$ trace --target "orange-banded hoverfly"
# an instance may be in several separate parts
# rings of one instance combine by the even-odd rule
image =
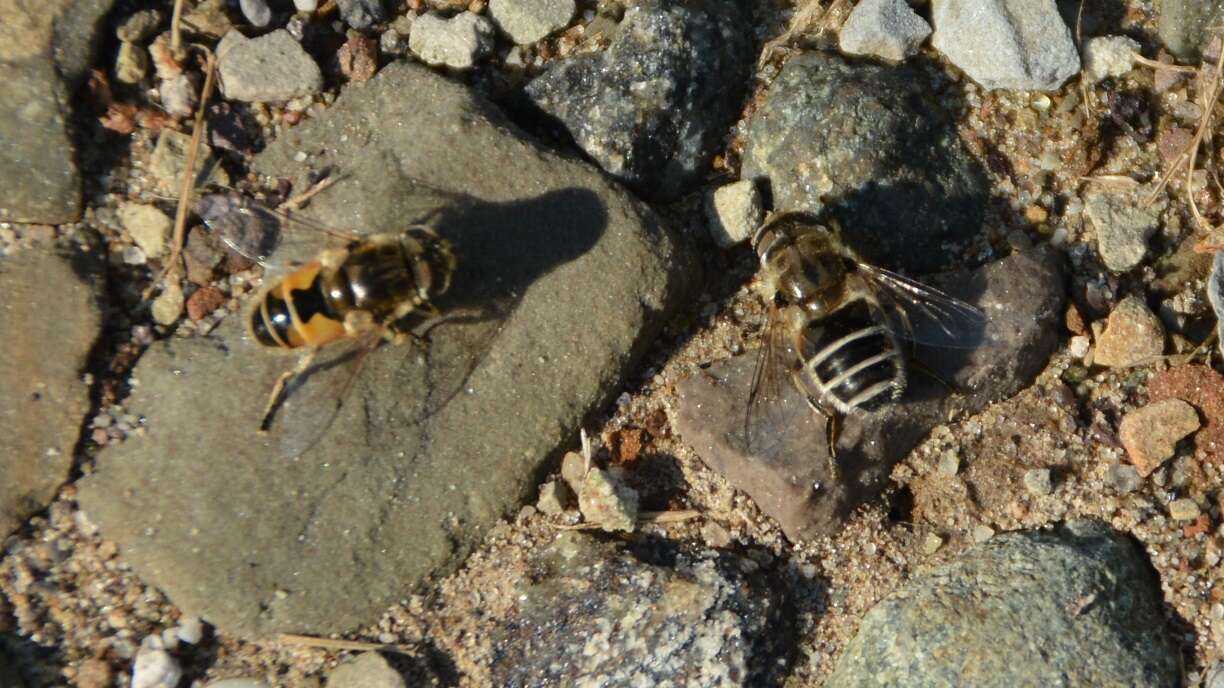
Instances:
[[[885,409],[901,398],[908,384],[909,358],[901,340],[937,347],[975,348],[986,343],[987,317],[981,309],[916,281],[861,261],[842,241],[835,225],[827,226],[800,212],[773,215],[756,232],[751,243],[759,257],[762,280],[771,307],[748,399],[745,434],[749,447],[767,445],[780,422],[776,417],[760,423],[762,415],[781,413],[773,403],[781,398],[780,379],[789,376],[811,408],[826,417],[830,457],[834,457],[840,418],[851,413],[874,413]]]
[[[317,225],[296,216],[291,217],[234,195],[204,195],[196,210],[225,244],[262,264],[280,241],[270,226],[285,221],[343,238],[344,246],[322,250],[312,259],[297,266],[278,279],[264,286],[247,308],[244,318],[249,338],[266,349],[303,352],[297,364],[276,380],[259,423],[260,431],[269,431],[288,384],[309,370],[320,350],[354,346],[356,364],[335,399],[334,415],[347,394],[365,356],[383,340],[398,344],[408,341],[422,342],[422,330],[442,316],[430,300],[448,289],[457,262],[450,243],[425,225],[412,225],[400,231],[365,235],[350,234]],[[315,423],[321,436],[331,418],[321,418]]]

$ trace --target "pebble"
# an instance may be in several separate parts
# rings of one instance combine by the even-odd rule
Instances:
[[[147,637],[137,652],[133,666],[131,688],[176,688],[182,676],[182,670],[177,660],[164,649],[159,636]]]
[[[169,114],[179,117],[187,117],[193,113],[198,102],[197,90],[192,76],[186,72],[173,78],[160,81],[158,88],[162,106]]]
[[[184,133],[165,128],[160,133],[156,144],[150,157],[147,169],[155,190],[163,195],[176,196],[181,190],[187,148],[191,137]],[[201,144],[198,150],[195,171],[197,176],[196,183],[202,185],[211,182],[227,187],[229,180],[222,167],[214,164],[211,147]],[[205,177],[204,169],[209,171]]]
[[[350,31],[346,42],[341,46],[336,55],[342,74],[352,81],[366,81],[373,77],[377,69],[377,50],[373,40],[355,31]]]
[[[205,0],[195,6],[184,15],[184,22],[192,26],[194,31],[206,36],[219,39],[234,27],[228,16],[227,9],[227,0]]]
[[[1033,496],[1044,496],[1052,493],[1052,484],[1051,471],[1047,468],[1027,470],[1023,476],[1023,481],[1026,491]]]
[[[128,202],[124,202],[119,206],[117,214],[125,230],[148,257],[155,258],[160,256],[164,250],[166,241],[173,227],[173,220],[167,215],[155,206]]]
[[[1084,61],[1083,69],[1084,77],[1091,83],[1110,77],[1120,77],[1133,69],[1136,55],[1140,52],[1140,43],[1126,36],[1101,36],[1087,39],[1084,45],[1083,57]]]
[[[1068,349],[1069,353],[1076,358],[1081,360],[1088,356],[1090,352],[1090,338],[1083,335],[1076,335],[1070,338]]]
[[[225,35],[216,50],[222,90],[226,97],[247,102],[264,102],[283,101],[302,96],[317,94],[322,88],[322,74],[317,64],[286,30],[279,29],[257,38],[248,38],[236,31],[231,31]]]
[[[1141,193],[1112,193],[1108,191],[1092,190],[1085,194],[1085,214],[1092,223],[1096,232],[1098,251],[1106,267],[1115,272],[1124,272],[1138,266],[1144,259],[1148,249],[1147,242],[1160,226],[1159,206],[1145,204]]]
[[[150,71],[150,60],[148,52],[145,48],[130,42],[121,42],[116,58],[115,75],[117,80],[123,83],[135,85],[143,81]]]
[[[707,194],[705,200],[705,207],[710,234],[721,248],[728,249],[751,238],[761,223],[763,214],[763,203],[759,189],[753,180],[745,179],[724,185]]]
[[[382,0],[337,0],[341,17],[350,27],[360,30],[368,29],[377,23],[386,20],[387,13]]]
[[[1115,493],[1122,495],[1129,494],[1139,489],[1143,480],[1134,466],[1126,464],[1111,464],[1108,469],[1106,475],[1106,480]]]
[[[128,246],[123,249],[121,256],[124,264],[129,265],[143,265],[147,263],[147,257],[144,251],[139,246]]]
[[[265,0],[239,0],[239,5],[243,15],[251,25],[260,28],[266,27],[271,21],[272,17],[272,13],[270,8]]]
[[[955,452],[949,451],[942,454],[937,465],[937,469],[940,474],[948,477],[952,477],[956,476],[960,468],[960,458]]]
[[[107,661],[100,659],[87,659],[77,668],[76,685],[80,688],[111,688],[113,684],[113,670]]]
[[[932,29],[904,0],[865,0],[855,6],[841,28],[839,35],[839,47],[844,52],[857,55],[868,55],[899,62],[917,53],[921,45],[931,33]]]
[[[166,326],[173,325],[181,315],[184,305],[184,297],[181,289],[176,282],[171,282],[165,287],[160,295],[154,299],[151,308],[153,319],[159,324]]]
[[[204,630],[204,625],[202,621],[199,617],[189,616],[180,619],[178,624],[175,628],[179,640],[185,643],[194,645],[198,645],[203,638]]]
[[[132,14],[116,29],[116,36],[120,41],[138,44],[145,42],[154,35],[163,18],[163,14],[155,9],[146,9]]]
[[[517,44],[523,45],[533,43],[567,26],[573,18],[576,11],[576,0],[490,0],[488,11],[489,15],[499,28]]]
[[[702,526],[701,533],[702,537],[709,546],[717,548],[724,548],[729,546],[733,541],[730,533],[720,524],[714,521],[710,521]]]
[[[924,554],[931,555],[937,552],[944,544],[943,538],[934,533],[929,533],[923,538],[922,545],[922,550]]]
[[[1173,456],[1176,444],[1200,428],[1200,420],[1196,409],[1188,403],[1179,399],[1166,399],[1149,404],[1130,412],[1122,419],[1119,429],[1119,438],[1124,447],[1131,462],[1142,477],[1148,476],[1163,463]]]
[[[206,317],[227,301],[225,294],[215,287],[205,286],[194,291],[186,301],[186,310],[189,318],[193,321],[199,321]]]
[[[556,480],[550,480],[541,485],[536,507],[541,513],[548,515],[556,515],[564,512],[570,496],[569,489],[563,482]]]
[[[327,688],[405,688],[406,684],[404,679],[379,652],[364,652],[353,659],[341,664],[332,671],[328,678]]]
[[[1120,302],[1109,315],[1106,326],[1098,338],[1093,360],[1094,364],[1107,367],[1126,367],[1148,363],[1163,354],[1165,343],[1165,331],[1159,319],[1148,307],[1141,298],[1131,295]]]
[[[987,89],[1032,90],[1054,90],[1080,71],[1080,60],[1070,30],[1061,17],[1054,0],[979,0],[975,2],[960,0],[932,0],[933,35],[931,44],[972,79]]]
[[[976,525],[972,530],[970,536],[975,543],[982,543],[987,541],[994,537],[997,532],[992,528],[985,525]]]
[[[318,7],[318,0],[293,0],[294,7],[299,12],[309,14],[314,13]]]
[[[580,490],[585,478],[588,467],[586,459],[580,453],[571,451],[566,453],[562,461],[560,472],[562,478],[575,494]]]
[[[610,473],[601,469],[593,467],[586,475],[578,492],[578,500],[579,508],[586,521],[597,525],[606,532],[620,531],[631,532],[635,530],[639,504],[639,498],[637,492]]]
[[[1206,291],[1209,303],[1217,319],[1216,329],[1217,337],[1217,349],[1224,352],[1224,251],[1217,251],[1214,256],[1211,271],[1206,284]]]
[[[1192,499],[1186,498],[1182,498],[1173,501],[1168,505],[1168,509],[1170,517],[1178,521],[1192,521],[1198,518],[1201,512],[1200,508],[1196,502]]]
[[[404,55],[407,49],[407,43],[401,33],[392,28],[385,31],[379,36],[379,51],[385,55],[394,56],[399,56]]]
[[[416,18],[411,27],[408,44],[411,51],[425,63],[435,66],[443,66],[455,69],[469,69],[481,58],[488,54],[493,48],[495,32],[493,25],[487,18],[466,11],[448,20],[433,14],[427,14]]]

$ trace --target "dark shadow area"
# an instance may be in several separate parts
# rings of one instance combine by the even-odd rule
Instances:
[[[452,658],[428,639],[417,644],[416,654],[382,653],[390,666],[402,675],[409,686],[425,686],[449,688],[460,684],[460,673]]]
[[[32,686],[60,685],[63,679],[62,671],[67,662],[61,648],[43,645],[14,634],[4,633],[0,635],[0,652],[13,664],[12,668],[20,679]],[[0,684],[6,687],[10,684],[5,682],[9,677],[0,669]]]

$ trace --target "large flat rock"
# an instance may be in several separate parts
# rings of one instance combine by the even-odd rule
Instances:
[[[85,254],[70,257],[51,250],[29,249],[0,261],[0,293],[5,294],[0,309],[0,339],[6,343],[0,360],[0,538],[9,535],[30,514],[44,508],[68,476],[83,422],[90,407],[89,388],[82,378],[88,358],[100,332],[102,279],[99,263]]]
[[[1017,254],[947,282],[947,292],[982,308],[991,318],[988,328],[989,345],[975,350],[917,348],[905,396],[896,404],[874,414],[852,413],[845,418],[837,441],[836,472],[830,459],[824,417],[813,412],[789,380],[782,380],[781,413],[762,415],[773,426],[754,425],[753,433],[774,438],[747,448],[744,441],[745,407],[757,358],[755,351],[716,363],[678,386],[676,429],[710,467],[724,475],[733,486],[746,492],[765,513],[776,519],[792,541],[836,531],[853,508],[881,493],[893,468],[932,428],[955,414],[973,413],[1026,387],[1044,367],[1059,341],[1056,327],[1065,295],[1059,257],[1051,250],[1039,250],[1026,254]]]
[[[440,308],[477,316],[435,327],[430,348],[384,346],[370,354],[347,402],[322,440],[299,457],[293,451],[306,427],[287,432],[282,424],[312,408],[311,395],[333,390],[346,365],[321,369],[290,395],[270,435],[257,435],[258,417],[273,381],[293,360],[266,352],[247,339],[235,317],[210,338],[168,342],[151,348],[133,374],[140,382],[127,406],[147,417],[147,436],[102,453],[96,474],[81,483],[80,503],[142,577],[161,588],[187,613],[198,614],[228,632],[250,637],[281,631],[338,633],[368,622],[423,580],[455,567],[496,520],[518,508],[544,461],[575,434],[583,416],[616,393],[622,376],[693,279],[693,264],[651,212],[588,165],[555,155],[535,144],[467,89],[413,65],[394,65],[366,84],[352,86],[326,115],[291,131],[262,154],[257,167],[289,177],[330,166],[345,178],[312,201],[309,214],[334,227],[386,232],[421,218],[425,206],[445,206],[427,219],[454,244],[460,267]]]
[[[92,58],[96,25],[111,6],[109,0],[55,0],[49,3],[27,0],[0,0],[0,81],[4,86],[0,91],[0,185],[5,189],[0,204],[0,221],[58,223],[79,220],[81,213],[81,179],[74,146],[69,96],[85,77]]]

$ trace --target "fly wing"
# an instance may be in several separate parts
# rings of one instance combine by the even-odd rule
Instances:
[[[763,342],[758,354],[746,403],[743,436],[746,451],[754,454],[769,455],[792,424],[794,414],[808,412],[807,406],[801,402],[797,403],[789,386],[795,384],[794,373],[799,368],[798,353],[794,348],[788,310],[791,306],[775,305],[771,306]]]
[[[875,266],[860,264],[859,271],[878,302],[880,315],[885,318],[895,334],[921,345],[962,349],[972,349],[989,344],[988,317],[980,308],[917,281]]]
[[[204,194],[196,203],[195,210],[207,226],[228,248],[267,268],[275,267],[270,260],[274,253],[278,253],[276,263],[291,262],[295,258],[302,258],[317,251],[324,246],[328,237],[337,242],[349,242],[359,238],[358,234],[331,228],[299,214],[272,208],[236,192]]]

